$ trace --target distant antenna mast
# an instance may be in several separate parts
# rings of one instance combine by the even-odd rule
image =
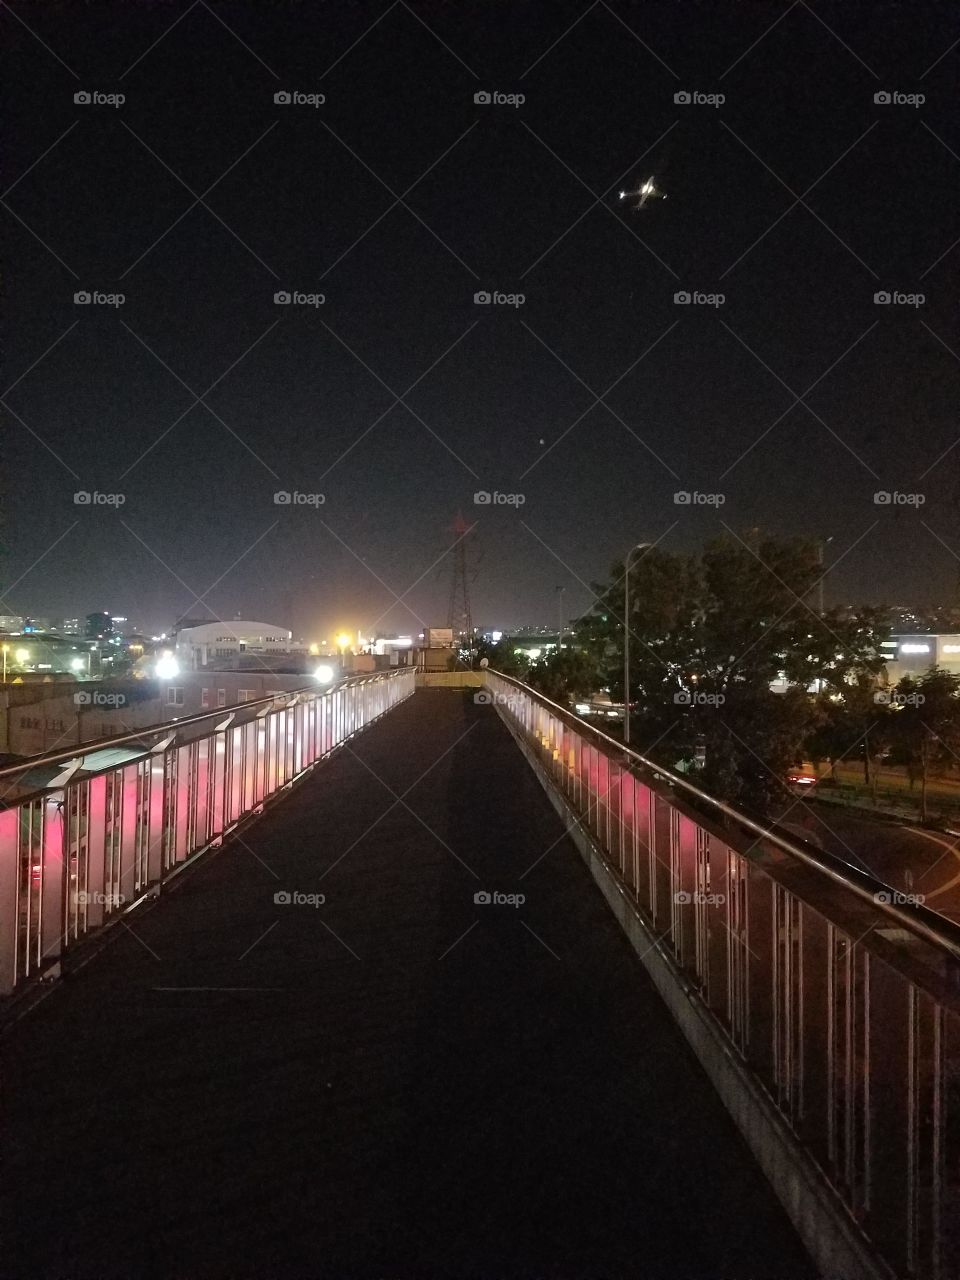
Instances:
[[[467,562],[467,543],[470,527],[459,512],[449,532],[456,534],[457,541],[453,551],[453,568],[448,613],[448,627],[454,632],[454,636],[472,636],[473,630],[470,601]]]

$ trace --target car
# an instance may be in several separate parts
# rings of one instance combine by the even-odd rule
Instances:
[[[792,770],[787,774],[786,779],[787,783],[792,787],[799,790],[809,790],[816,786],[818,782],[817,776],[803,768]]]

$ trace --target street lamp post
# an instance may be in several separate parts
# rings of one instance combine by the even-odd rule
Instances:
[[[825,574],[824,567],[825,549],[827,545],[833,541],[833,535],[825,539],[819,539],[817,544],[818,558],[818,564],[821,572],[817,583],[818,593],[818,614],[822,617],[825,611],[824,594],[824,582]]]
[[[635,552],[650,549],[654,544],[647,542],[635,544],[628,552],[625,561],[624,586],[624,741],[625,745],[630,745],[630,661],[629,657],[630,635],[629,615],[630,601],[630,576],[631,558]]]

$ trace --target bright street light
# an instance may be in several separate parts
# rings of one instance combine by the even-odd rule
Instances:
[[[161,656],[156,665],[156,675],[160,680],[174,679],[180,672],[179,664],[174,656],[171,653],[167,652]]]
[[[325,684],[330,683],[335,677],[335,669],[328,664],[321,664],[315,669],[314,674],[315,679],[320,683]]]
[[[22,664],[28,661],[30,655],[28,649],[20,648],[15,651],[15,657],[17,662]]]

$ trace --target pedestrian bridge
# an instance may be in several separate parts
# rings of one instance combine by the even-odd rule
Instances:
[[[868,877],[720,805],[513,681],[486,671],[480,688],[421,687],[406,670],[232,708],[0,772],[0,980],[4,993],[1,1275],[21,1277],[509,1277],[764,1280],[908,1276],[946,1280],[959,1276],[960,930],[927,910],[896,902]]]

